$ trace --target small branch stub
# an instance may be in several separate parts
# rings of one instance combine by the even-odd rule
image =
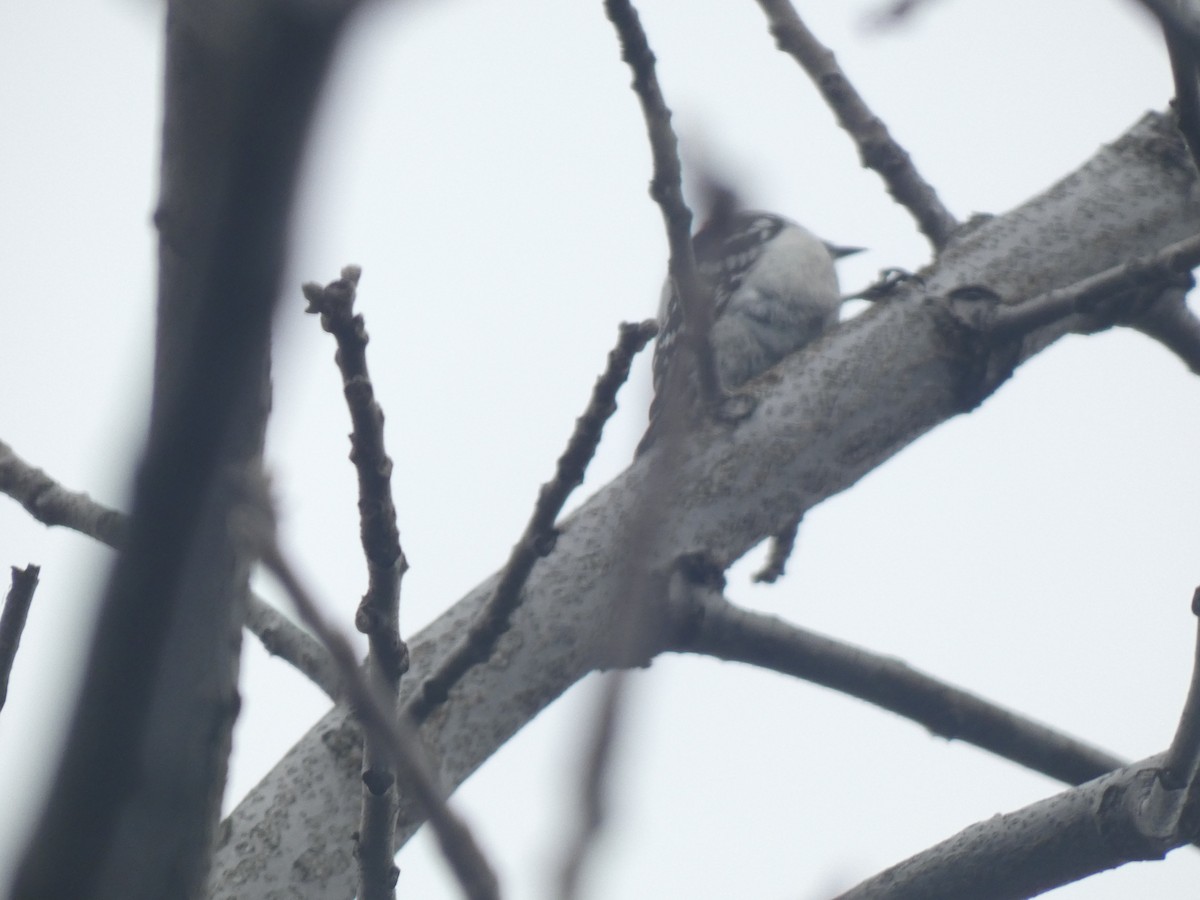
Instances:
[[[11,586],[0,614],[0,708],[4,708],[11,671],[39,579],[40,566],[30,565],[23,569],[11,567]]]

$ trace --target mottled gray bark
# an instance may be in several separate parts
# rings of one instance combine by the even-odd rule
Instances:
[[[945,295],[967,285],[984,285],[1005,302],[1014,304],[1200,231],[1200,202],[1189,159],[1167,116],[1150,115],[1071,176],[1008,215],[971,224],[955,238],[919,285],[913,284],[784,362],[749,388],[760,401],[754,414],[736,427],[713,424],[673,462],[678,484],[661,514],[659,539],[637,563],[663,576],[681,553],[700,552],[719,565],[731,563],[804,510],[845,489],[932,428],[982,402],[1021,363],[1081,323],[1071,319],[1054,323],[1015,343],[992,347],[971,323],[988,301],[944,302]],[[614,601],[632,558],[623,538],[644,494],[655,451],[649,452],[568,518],[553,553],[537,565],[525,590],[525,599],[492,659],[470,671],[422,731],[448,786],[457,786],[518,730],[584,674],[613,662],[605,657]],[[359,763],[352,729],[340,707],[323,718],[231,814],[215,861],[210,896],[226,900],[276,897],[345,900],[353,895],[351,836],[357,821]],[[411,641],[414,662],[403,688],[410,691],[453,644],[493,585],[489,579]],[[646,630],[646,654],[670,647],[670,631]],[[668,619],[663,591],[651,591],[637,604]],[[420,823],[419,810],[404,810],[399,839],[410,836]],[[652,575],[650,588],[665,581]]]

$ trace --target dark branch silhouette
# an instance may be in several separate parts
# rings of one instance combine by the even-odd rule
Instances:
[[[4,707],[13,664],[38,582],[40,568],[34,564],[21,569],[11,567],[11,585],[0,613],[0,709]]]

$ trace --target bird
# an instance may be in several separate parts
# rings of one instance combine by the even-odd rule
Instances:
[[[838,322],[841,299],[834,261],[862,250],[857,247],[842,247],[822,240],[797,223],[773,212],[717,210],[692,238],[697,274],[712,298],[711,343],[717,376],[723,391],[731,391],[764,373],[786,356],[807,345]],[[684,325],[682,302],[670,277],[663,286],[658,315],[659,329],[652,365],[654,388],[649,424],[636,450],[637,457],[649,450],[663,432],[685,426],[702,414],[701,392],[694,359],[681,360],[682,332]],[[681,410],[681,416],[667,415],[668,405]],[[689,366],[681,374],[672,374],[680,363]]]

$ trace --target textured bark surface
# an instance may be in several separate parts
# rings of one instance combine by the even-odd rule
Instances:
[[[1013,304],[1200,231],[1200,204],[1190,162],[1167,116],[1150,115],[1071,176],[1008,215],[970,225],[924,275],[924,286],[911,286],[787,360],[748,388],[760,401],[754,413],[736,427],[712,424],[672,462],[678,486],[661,512],[661,530],[655,547],[639,561],[652,572],[666,572],[680,554],[701,551],[719,564],[731,563],[802,511],[843,490],[932,428],[983,401],[1022,362],[1070,330],[1072,321],[1056,323],[1010,346],[990,347],[962,316],[941,299],[955,288],[981,284]],[[472,670],[421,732],[438,759],[446,785],[456,787],[530,719],[588,672],[603,665],[613,606],[631,561],[624,537],[646,493],[657,447],[599,492],[568,519],[553,553],[537,565],[525,590],[525,599],[491,661]],[[344,710],[336,709],[323,718],[229,816],[210,885],[212,898],[349,898],[354,894],[350,836],[357,820],[359,765],[354,751],[330,749],[352,741]],[[410,641],[414,664],[401,689],[406,694],[450,647],[492,586],[491,578]],[[405,809],[398,835],[403,841],[419,826],[419,812]],[[662,603],[658,595],[637,598],[645,606]]]

